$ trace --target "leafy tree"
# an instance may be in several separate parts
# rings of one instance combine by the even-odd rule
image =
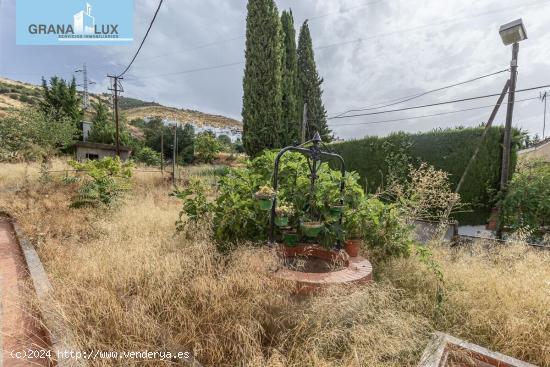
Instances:
[[[543,233],[542,229],[550,223],[550,164],[540,161],[528,162],[514,174],[514,175],[508,186],[506,196],[502,202],[502,216],[504,225],[511,227],[514,230],[525,230],[534,235],[539,236]]]
[[[139,149],[138,149],[134,155],[135,161],[143,163],[149,166],[160,166],[161,160],[161,154],[148,147],[143,147]]]
[[[281,145],[286,146],[300,141],[301,133],[301,108],[299,105],[299,93],[298,66],[296,44],[296,36],[292,11],[283,11],[281,17],[281,22],[283,34],[282,47],[283,51],[282,92],[282,118],[283,134],[281,137]]]
[[[47,158],[70,146],[76,139],[78,135],[78,130],[74,125],[72,120],[65,116],[58,119],[35,108],[30,108],[21,110],[12,111],[0,120],[0,161],[6,161],[26,159],[32,160],[36,159]]]
[[[81,129],[81,122],[83,115],[83,111],[81,107],[81,100],[78,94],[74,77],[69,83],[63,79],[56,76],[51,77],[49,85],[43,77],[42,80],[42,99],[39,105],[40,110],[46,115],[50,116],[57,121],[65,117],[70,119],[77,128]]]
[[[282,51],[281,44],[282,34],[280,20],[277,8],[273,0],[249,0],[247,7],[248,12],[247,16],[245,57],[246,59],[243,82],[243,142],[248,155],[257,156],[262,150],[279,147],[281,143],[280,138],[282,131],[281,123],[282,111]]]
[[[316,132],[319,132],[323,141],[332,141],[331,132],[327,125],[326,112],[322,100],[322,91],[321,86],[323,79],[319,77],[316,66],[312,44],[312,41],[307,21],[307,19],[303,24],[300,30],[298,45],[298,74],[302,104],[307,103],[307,123],[306,139],[311,139]]]
[[[145,123],[144,131],[145,145],[158,152],[161,152],[161,135],[164,140],[164,159],[172,159],[173,155],[173,128],[165,125],[162,119],[158,118],[154,118]],[[177,139],[177,150],[178,162],[180,161],[184,163],[192,163],[194,158],[194,142],[195,136],[194,127],[189,124],[183,125],[178,125],[176,133]]]
[[[198,134],[195,141],[195,152],[199,160],[206,163],[212,163],[217,156],[217,155],[221,150],[221,145],[213,133],[209,131],[205,131]]]
[[[116,144],[116,126],[106,105],[100,100],[97,102],[92,102],[93,114],[92,121],[92,125],[88,139],[89,141],[93,142],[109,144]],[[132,139],[126,127],[125,121],[123,119],[119,119],[119,137],[121,145],[129,145]]]
[[[231,146],[232,142],[230,137],[228,135],[222,134],[217,137],[217,138],[221,144],[227,146]]]

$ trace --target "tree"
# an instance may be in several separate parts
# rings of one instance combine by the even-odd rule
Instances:
[[[296,36],[292,11],[283,11],[281,17],[281,24],[283,33],[282,46],[283,54],[282,77],[282,120],[283,134],[281,138],[281,145],[284,146],[290,145],[300,141],[301,131],[301,108],[299,105],[299,91],[298,66],[296,44]]]
[[[116,144],[116,126],[106,105],[100,100],[97,102],[92,102],[93,113],[92,124],[88,138],[89,141],[94,142],[108,144]],[[126,128],[124,120],[120,118],[119,125],[119,137],[121,145],[130,145],[131,137]]]
[[[306,140],[312,138],[315,132],[319,132],[323,141],[328,142],[332,140],[331,132],[327,125],[326,112],[322,100],[322,91],[321,86],[323,79],[319,77],[315,63],[311,37],[307,21],[307,19],[303,24],[300,30],[298,45],[298,76],[300,87],[301,100],[302,104],[307,102],[307,121]]]
[[[26,159],[32,160],[37,159],[47,159],[52,155],[70,146],[76,139],[78,135],[78,131],[74,125],[72,120],[65,116],[58,119],[46,114],[42,111],[35,108],[28,108],[22,110],[12,111],[0,120],[0,161],[8,161]]]
[[[81,100],[78,94],[74,77],[72,78],[71,82],[68,82],[63,79],[56,76],[52,76],[49,85],[43,77],[42,80],[42,99],[39,105],[40,110],[46,115],[58,121],[66,117],[70,119],[78,129],[81,129],[81,122],[83,115],[83,111],[81,107]]]
[[[143,130],[144,132],[144,141],[145,145],[158,152],[161,152],[161,135],[164,141],[164,159],[173,159],[173,128],[165,125],[162,119],[157,117],[152,119],[145,123]],[[178,162],[188,163],[192,163],[194,158],[194,141],[195,137],[194,126],[187,124],[183,126],[178,124],[176,133],[177,139],[177,152]]]
[[[212,163],[217,156],[217,155],[221,150],[221,146],[220,142],[216,139],[215,135],[210,131],[206,131],[198,134],[195,143],[195,152],[199,160],[206,163]]]
[[[281,42],[282,34],[280,20],[277,8],[273,0],[249,0],[247,7],[246,43],[245,50],[245,66],[243,82],[243,142],[248,155],[257,156],[262,150],[279,147],[281,143],[279,138],[282,132],[281,122],[282,108],[282,55]]]

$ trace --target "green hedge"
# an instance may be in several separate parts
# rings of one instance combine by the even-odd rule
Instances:
[[[384,137],[368,137],[363,139],[348,141],[331,145],[333,149],[342,155],[346,162],[347,169],[357,171],[361,176],[363,186],[370,192],[375,192],[387,184],[388,178],[392,175],[400,180],[406,176],[408,163],[416,166],[421,162],[425,162],[449,173],[453,189],[457,184],[477,146],[484,129],[483,127],[438,130],[415,134],[397,133]],[[500,179],[501,143],[504,130],[502,127],[492,127],[489,131],[475,161],[462,187],[460,194],[463,202],[471,204],[472,208],[484,210],[494,205]],[[515,169],[517,148],[519,141],[519,131],[514,131],[514,145],[511,162],[511,173]],[[477,219],[473,222],[479,222],[479,214]]]

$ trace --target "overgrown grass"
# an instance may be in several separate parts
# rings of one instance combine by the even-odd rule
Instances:
[[[533,250],[524,246],[489,248],[480,244],[463,249],[434,248],[434,256],[441,266],[445,276],[445,298],[439,307],[435,301],[436,281],[428,270],[414,258],[394,260],[377,266],[376,282],[368,286],[333,289],[322,295],[306,298],[292,296],[285,285],[274,281],[269,274],[277,263],[271,251],[244,246],[229,257],[220,256],[205,231],[196,231],[192,237],[175,235],[175,225],[180,206],[177,200],[168,196],[171,188],[159,177],[145,173],[136,176],[134,189],[118,207],[110,211],[68,209],[70,197],[75,187],[57,181],[41,185],[35,166],[27,183],[21,183],[23,169],[18,165],[1,165],[0,170],[0,205],[16,214],[37,247],[54,286],[57,312],[72,328],[82,349],[121,350],[168,350],[189,351],[205,366],[415,366],[433,330],[440,330],[503,353],[543,366],[550,366],[550,253]],[[93,365],[119,365],[120,361],[96,360]],[[169,365],[169,362],[151,361],[140,365]]]

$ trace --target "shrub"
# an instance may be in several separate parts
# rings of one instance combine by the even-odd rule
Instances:
[[[222,146],[220,142],[215,137],[211,132],[208,131],[197,134],[195,141],[195,152],[199,160],[206,163],[212,163],[218,154],[221,150]]]
[[[406,179],[409,163],[417,167],[423,162],[448,173],[452,190],[456,187],[480,138],[484,128],[467,128],[436,130],[426,133],[410,134],[400,133],[391,135],[387,137],[372,137],[335,144],[330,146],[342,155],[346,162],[348,169],[356,171],[361,175],[363,186],[372,193],[385,188],[395,180],[400,181]],[[468,203],[475,207],[491,207],[496,201],[496,193],[499,187],[500,177],[501,144],[503,129],[499,127],[492,127],[488,132],[477,158],[464,182],[460,194],[463,203]],[[514,148],[512,152],[511,171],[514,170],[516,159],[516,149],[519,142],[519,131],[514,131]]]
[[[161,154],[148,147],[144,147],[140,149],[139,149],[135,155],[134,157],[136,161],[143,163],[149,166],[159,166],[161,162]]]
[[[537,236],[543,235],[543,227],[550,225],[550,164],[539,161],[535,161],[521,168],[513,177],[509,184],[506,195],[502,202],[502,216],[503,224],[510,227],[514,230],[524,230]]]
[[[122,163],[118,157],[115,158],[107,157],[100,160],[94,160],[83,162],[69,161],[70,165],[79,171],[84,172],[88,177],[80,187],[77,193],[72,199],[70,206],[74,208],[91,207],[98,207],[102,205],[111,205],[125,191],[129,188],[129,181],[132,175],[132,163],[128,162]]]
[[[176,224],[177,231],[183,231],[189,221],[196,222],[203,221],[211,218],[213,208],[213,204],[207,200],[207,193],[208,193],[206,185],[199,179],[192,179],[188,187],[184,189],[176,189],[171,195],[181,200],[183,205],[182,209],[179,214],[179,218]]]
[[[50,115],[44,113],[33,108],[28,108],[23,110],[11,111],[4,117],[0,118],[0,161],[25,160],[38,160],[44,158],[49,158],[63,149],[71,145],[76,138],[78,131],[70,119],[63,117],[56,120]]]

